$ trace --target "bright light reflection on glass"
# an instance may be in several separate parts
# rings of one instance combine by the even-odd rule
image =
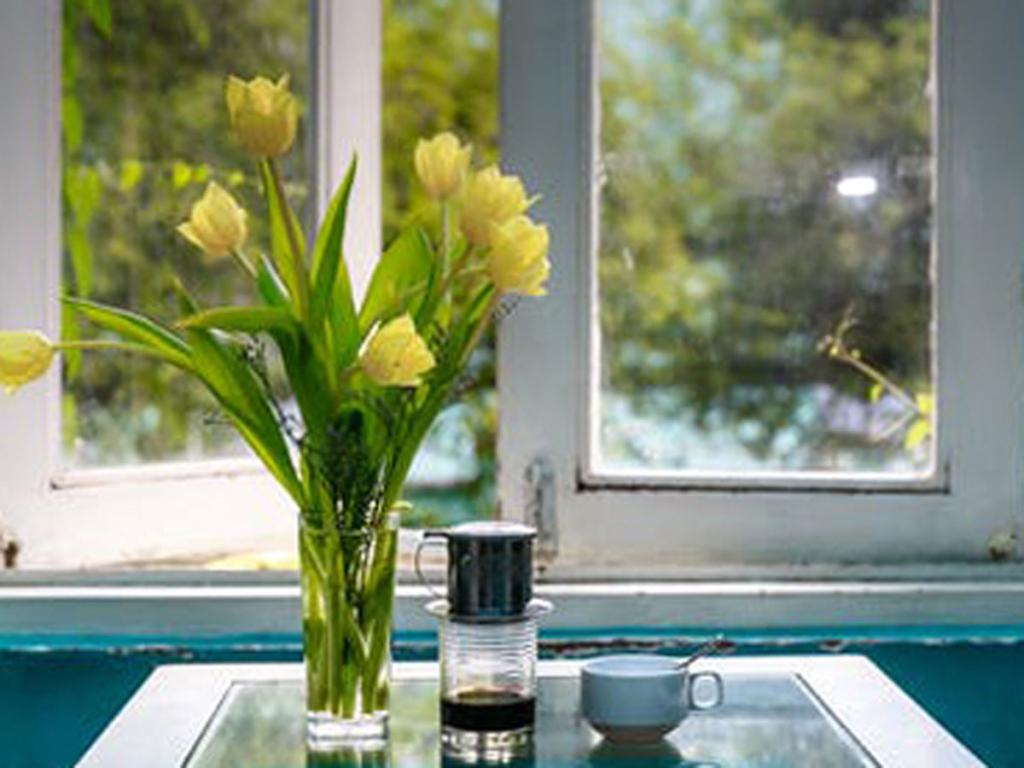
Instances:
[[[867,197],[876,194],[878,190],[878,180],[873,176],[867,175],[846,176],[837,183],[836,187],[838,194],[844,197]]]

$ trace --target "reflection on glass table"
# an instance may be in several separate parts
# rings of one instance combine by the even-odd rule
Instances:
[[[721,708],[692,714],[662,742],[644,746],[611,744],[600,739],[579,716],[579,685],[577,677],[541,678],[533,757],[516,765],[559,766],[719,766],[723,768],[774,768],[778,766],[811,766],[845,768],[877,765],[819,702],[797,674],[738,674],[725,676],[725,700]],[[187,768],[304,768],[308,766],[433,766],[442,764],[438,738],[437,682],[433,680],[397,680],[394,691],[390,750],[365,753],[307,754],[304,744],[304,709],[299,681],[238,682],[231,685],[188,761]]]

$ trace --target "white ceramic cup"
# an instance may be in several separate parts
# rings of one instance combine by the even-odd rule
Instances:
[[[663,656],[647,655],[613,655],[595,659],[583,665],[581,681],[582,714],[592,727],[610,740],[624,742],[645,742],[657,740],[678,726],[690,711],[708,709],[718,706],[723,701],[723,684],[720,676],[714,672],[691,673],[675,659]],[[694,684],[700,680],[712,681],[714,696],[706,700],[698,700],[693,696]]]

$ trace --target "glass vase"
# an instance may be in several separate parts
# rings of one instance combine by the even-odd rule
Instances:
[[[300,576],[302,592],[303,643],[306,678],[307,742],[311,749],[332,749],[349,745],[369,747],[386,742],[390,681],[390,644],[398,542],[399,514],[391,512],[376,524],[356,529],[315,529],[304,523],[300,525]]]

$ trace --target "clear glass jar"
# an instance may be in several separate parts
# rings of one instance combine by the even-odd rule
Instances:
[[[522,616],[483,620],[449,616],[447,601],[439,600],[427,607],[440,620],[440,684],[442,745],[446,754],[470,761],[500,761],[520,756],[531,747],[536,704],[536,673],[538,617],[551,609],[550,603],[533,599]]]

